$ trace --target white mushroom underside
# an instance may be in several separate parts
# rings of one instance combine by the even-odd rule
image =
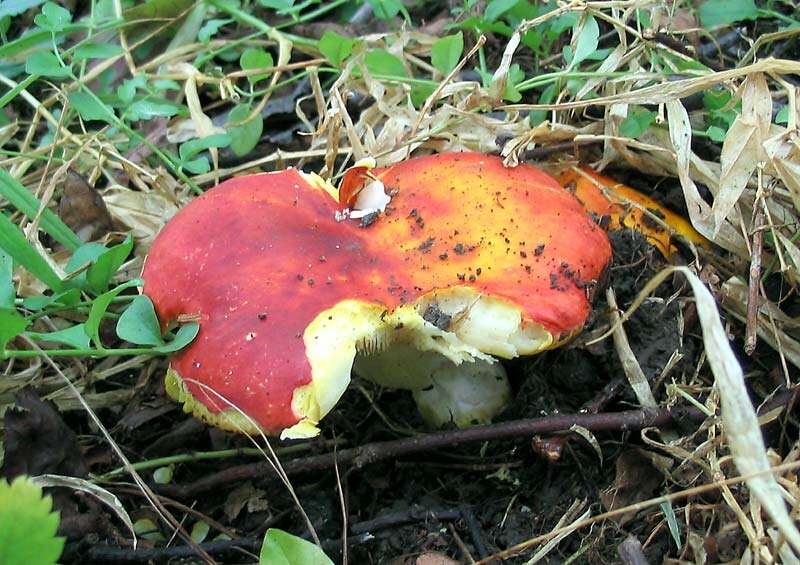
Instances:
[[[460,425],[487,421],[507,403],[510,395],[505,374],[493,356],[508,358],[536,353],[550,347],[554,341],[552,335],[537,324],[523,322],[519,308],[501,299],[483,295],[471,288],[462,286],[430,293],[411,304],[403,305],[390,312],[380,305],[350,300],[341,302],[319,314],[305,330],[303,338],[312,372],[312,382],[294,391],[292,408],[302,421],[283,432],[282,437],[308,437],[318,434],[317,422],[330,411],[347,388],[354,365],[357,374],[388,387],[412,390],[423,414],[431,423],[440,424],[451,420]]]

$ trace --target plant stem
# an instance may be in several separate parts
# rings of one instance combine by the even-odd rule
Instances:
[[[147,460],[132,464],[131,468],[137,471],[147,470],[173,464],[197,461],[223,459],[241,456],[252,456],[263,457],[264,449],[252,448],[239,448],[213,451],[186,453]],[[307,442],[274,449],[276,455],[280,456],[298,453],[310,450],[313,447],[330,447],[342,445],[343,440],[326,440],[317,442]],[[95,482],[107,481],[119,476],[124,475],[128,472],[124,467],[120,467],[96,477]]]

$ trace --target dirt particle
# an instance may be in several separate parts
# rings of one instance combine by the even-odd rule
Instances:
[[[433,245],[435,241],[435,238],[431,237],[430,237],[421,244],[417,248],[420,252],[424,253],[428,253]]]
[[[545,244],[540,244],[538,245],[537,245],[534,251],[535,256],[539,256],[543,253],[545,248]]]

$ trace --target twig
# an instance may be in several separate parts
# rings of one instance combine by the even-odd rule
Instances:
[[[752,241],[752,251],[749,272],[749,280],[744,349],[747,355],[752,355],[755,350],[757,342],[758,315],[761,263],[763,244],[763,237],[764,213],[762,207],[756,201]]]
[[[466,429],[439,432],[391,441],[370,443],[358,447],[336,451],[335,457],[338,464],[349,464],[356,469],[373,463],[406,455],[463,444],[565,431],[577,425],[594,432],[603,431],[632,431],[654,426],[665,426],[686,420],[701,421],[708,417],[694,407],[674,407],[655,410],[636,410],[598,414],[561,414],[474,427]],[[236,466],[204,477],[192,483],[184,485],[171,484],[154,486],[156,491],[173,498],[186,499],[219,487],[255,478],[273,478],[269,464],[263,462]],[[334,463],[334,453],[329,453],[288,461],[283,465],[285,473],[289,475],[330,468]],[[785,405],[800,392],[800,387],[795,387],[774,397],[761,407],[760,413]]]

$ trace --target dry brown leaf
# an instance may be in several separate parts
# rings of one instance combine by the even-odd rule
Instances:
[[[724,140],[720,160],[722,169],[719,184],[720,189],[715,197],[712,209],[714,216],[714,233],[718,233],[724,221],[729,215],[740,198],[758,163],[765,158],[763,143],[767,137],[770,129],[772,113],[772,98],[765,77],[763,73],[755,73],[748,76],[743,85],[742,92],[743,110],[728,130]]]

